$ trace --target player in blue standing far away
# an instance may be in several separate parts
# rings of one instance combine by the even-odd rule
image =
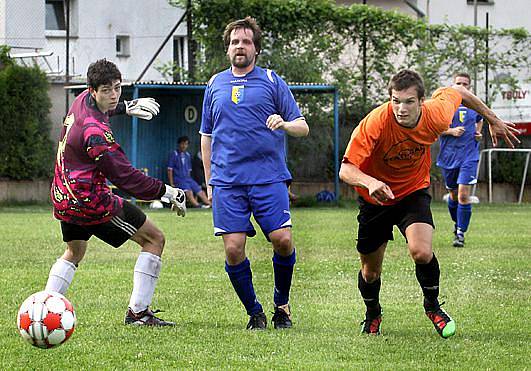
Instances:
[[[248,17],[226,25],[223,37],[231,67],[213,76],[208,83],[204,97],[201,130],[201,143],[208,197],[213,199],[213,218],[215,235],[222,236],[226,255],[225,269],[236,292],[250,317],[247,329],[265,329],[267,322],[262,306],[256,297],[253,285],[250,263],[245,254],[246,237],[257,234],[250,221],[251,212],[273,248],[274,294],[275,311],[272,320],[275,328],[288,328],[293,326],[288,301],[296,255],[292,239],[288,187],[291,177],[286,165],[285,135],[307,136],[310,130],[287,85],[275,72],[255,66],[261,47],[261,31],[254,18]]]
[[[454,115],[449,129],[442,133],[440,140],[440,152],[437,158],[437,164],[441,169],[445,182],[446,187],[449,191],[448,204],[449,213],[454,223],[454,247],[464,247],[465,240],[464,235],[468,228],[470,222],[472,211],[470,196],[473,184],[477,182],[476,176],[479,157],[479,142],[482,138],[481,132],[483,124],[483,117],[474,111],[461,104]],[[471,79],[467,73],[457,73],[454,78],[454,84],[470,89]]]

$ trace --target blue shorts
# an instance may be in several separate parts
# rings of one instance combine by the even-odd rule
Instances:
[[[257,234],[250,220],[251,213],[268,240],[271,232],[279,229],[292,226],[287,185],[284,181],[270,184],[258,185],[236,186],[213,186],[213,202],[212,207],[213,211],[214,233],[217,236],[230,233],[245,233],[251,237]]]
[[[179,188],[185,191],[189,191],[190,190],[195,194],[199,193],[202,189],[192,178],[184,178],[186,179],[182,179],[174,180],[174,185]]]
[[[478,161],[470,161],[461,165],[461,167],[453,169],[449,169],[441,168],[442,174],[445,181],[446,188],[450,190],[454,190],[458,189],[458,184],[469,185],[477,184],[477,180],[476,176],[477,172]]]

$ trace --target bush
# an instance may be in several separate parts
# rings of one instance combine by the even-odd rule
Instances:
[[[29,68],[16,65],[7,57],[8,47],[0,47],[0,109],[0,177],[16,180],[27,180],[51,177],[53,162],[53,145],[49,138],[49,133],[51,125],[48,115],[51,105],[48,95],[48,84],[45,74],[36,67]]]

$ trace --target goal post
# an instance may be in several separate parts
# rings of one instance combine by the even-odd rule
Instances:
[[[479,179],[479,175],[481,167],[482,161],[485,157],[487,162],[488,182],[488,195],[489,203],[492,203],[493,194],[492,177],[492,152],[498,152],[521,153],[526,154],[526,158],[523,172],[521,185],[518,200],[519,205],[522,201],[523,195],[529,164],[530,157],[531,153],[531,149],[520,149],[498,148],[491,148],[489,149],[485,149],[480,152],[480,155],[477,169],[476,178]],[[473,185],[472,195],[476,195],[475,194],[477,183]]]

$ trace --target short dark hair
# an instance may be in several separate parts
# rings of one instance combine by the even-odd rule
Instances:
[[[459,72],[454,75],[454,80],[458,77],[463,77],[468,79],[469,83],[471,83],[472,82],[471,77],[468,73],[464,72]]]
[[[179,144],[183,142],[189,142],[189,137],[187,136],[181,136],[180,138],[179,136],[177,143]]]
[[[261,50],[261,34],[262,32],[255,19],[249,16],[248,16],[243,19],[236,20],[228,24],[224,30],[223,37],[225,48],[226,51],[229,48],[231,32],[234,30],[240,28],[252,30],[253,34],[253,42],[257,53],[259,54]]]
[[[392,90],[401,91],[405,90],[413,86],[416,88],[419,100],[425,96],[425,89],[423,81],[420,75],[416,72],[412,70],[404,69],[392,76],[388,85],[388,90],[390,97],[392,94]]]
[[[121,73],[115,64],[105,59],[101,59],[89,65],[87,72],[87,85],[92,88],[96,90],[103,85],[110,85],[113,81],[118,80],[122,81]]]

